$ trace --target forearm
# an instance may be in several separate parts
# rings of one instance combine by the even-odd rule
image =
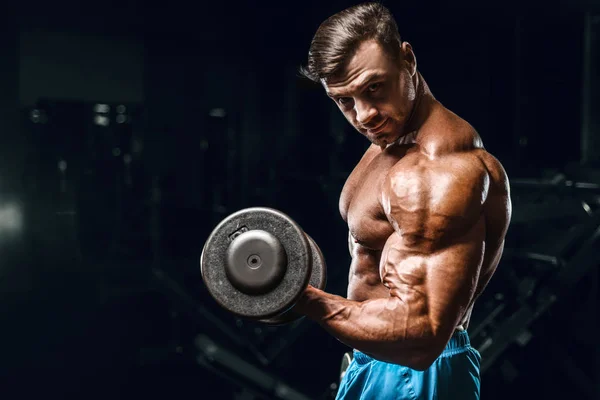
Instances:
[[[357,302],[324,292],[313,287],[309,287],[297,306],[298,311],[317,322],[327,331],[343,343],[353,348],[370,355],[374,358],[382,361],[417,367],[422,364],[424,359],[430,359],[433,338],[431,326],[428,316],[397,297],[393,297]]]

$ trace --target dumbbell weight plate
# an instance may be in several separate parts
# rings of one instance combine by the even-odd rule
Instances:
[[[310,244],[311,254],[311,269],[312,271],[309,283],[312,286],[324,290],[326,285],[327,279],[326,271],[327,271],[324,257],[319,247],[307,233],[306,236]],[[303,316],[294,312],[293,307],[283,313],[271,318],[261,320],[261,322],[270,325],[281,325],[293,322],[302,318]]]
[[[260,320],[273,317],[289,309],[298,299],[308,284],[311,274],[310,243],[303,231],[290,217],[277,210],[261,207],[254,207],[238,211],[227,217],[213,230],[204,246],[200,260],[201,275],[209,293],[220,306],[241,317]]]

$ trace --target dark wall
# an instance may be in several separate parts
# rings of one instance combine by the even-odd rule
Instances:
[[[19,101],[22,106],[32,106],[39,98],[72,99],[91,101],[138,103],[144,101],[144,47],[141,38],[122,36],[109,36],[89,33],[77,35],[61,32],[31,29],[21,31],[19,37]]]
[[[267,349],[282,337],[291,342],[270,368],[316,399],[337,377],[339,357],[346,348],[311,323],[295,336],[284,330],[260,334],[214,307],[200,284],[198,258],[203,242],[217,222],[236,209],[258,205],[277,207],[294,217],[319,244],[328,259],[329,291],[344,295],[348,269],[347,229],[338,214],[337,201],[343,182],[368,144],[351,129],[320,87],[299,78],[297,68],[305,61],[309,43],[321,20],[353,2],[339,1],[320,4],[316,2],[267,4],[214,2],[197,9],[179,2],[143,7],[132,2],[91,11],[77,3],[20,5],[14,15],[4,15],[6,33],[1,36],[0,137],[0,207],[16,209],[20,228],[0,236],[4,264],[0,270],[0,294],[8,312],[2,314],[2,377],[24,379],[45,374],[54,394],[89,395],[89,388],[107,382],[103,393],[112,397],[173,395],[195,397],[211,388],[231,397],[235,386],[196,366],[191,344],[195,333],[218,330],[206,315],[215,315],[241,337]],[[541,175],[544,168],[561,168],[580,159],[584,5],[570,5],[458,4],[442,8],[389,2],[403,37],[414,46],[419,68],[437,99],[477,128],[489,150],[502,161],[512,177]],[[132,123],[104,128],[92,124],[94,103],[127,104]],[[174,277],[177,287],[153,280],[153,268],[161,268]],[[50,118],[47,124],[32,123],[31,110],[44,109]],[[60,160],[68,160],[67,175],[57,167]],[[306,383],[307,369],[320,372]],[[140,367],[140,353],[152,360]]]

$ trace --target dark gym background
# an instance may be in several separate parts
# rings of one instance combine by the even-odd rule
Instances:
[[[335,395],[341,357],[348,349],[308,320],[277,329],[238,320],[215,306],[202,286],[198,263],[204,240],[218,221],[238,209],[258,205],[276,207],[296,219],[321,247],[328,263],[329,292],[344,295],[349,261],[345,227],[336,208],[340,188],[368,143],[349,127],[319,87],[299,78],[296,69],[304,62],[313,32],[326,17],[356,2],[307,0],[302,2],[67,2],[20,2],[0,13],[0,261],[0,395],[4,399],[50,398],[159,399],[330,399]],[[560,2],[457,2],[442,6],[428,2],[385,2],[396,16],[403,39],[413,43],[420,70],[437,98],[479,130],[488,150],[502,161],[511,178],[514,212],[505,255],[490,287],[477,305],[469,333],[483,357],[482,398],[487,399],[600,399],[597,309],[600,220],[600,41],[600,8],[597,2],[580,0]]]

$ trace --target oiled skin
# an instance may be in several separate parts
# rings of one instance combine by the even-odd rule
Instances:
[[[492,277],[500,259],[511,212],[508,180],[500,163],[484,149],[479,135],[468,123],[444,107],[430,95],[415,67],[412,77],[417,84],[416,101],[422,94],[424,102],[395,105],[394,110],[400,110],[392,123],[388,123],[389,132],[404,129],[405,140],[388,141],[385,134],[377,136],[366,130],[362,131],[373,142],[348,178],[340,197],[340,213],[349,226],[349,247],[352,257],[346,299],[309,286],[295,309],[316,321],[342,342],[379,360],[405,365],[417,369],[426,369],[439,355],[457,327],[467,328],[474,303]],[[375,56],[370,54],[350,65],[344,79],[325,87],[329,93],[351,87],[352,110],[345,114],[353,125],[368,127],[369,117],[376,121],[377,115],[366,115],[374,106],[357,94],[352,83],[373,69]],[[390,94],[401,93],[410,98],[410,83],[402,83],[403,77],[392,76],[393,82],[400,81],[399,87],[390,89]],[[420,109],[418,115],[411,111],[411,107]],[[379,121],[371,126],[381,126]]]

